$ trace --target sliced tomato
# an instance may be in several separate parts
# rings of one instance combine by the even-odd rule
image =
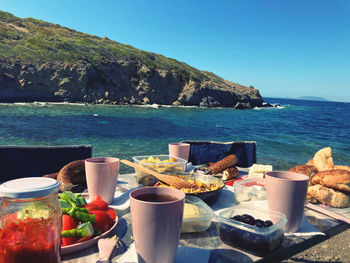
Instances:
[[[72,217],[66,214],[63,214],[62,217],[62,230],[68,230],[72,229],[77,228],[78,224]],[[62,238],[62,246],[65,246],[73,244],[77,239],[76,237],[72,238]]]
[[[117,215],[114,209],[110,208],[109,209],[105,211],[105,212],[109,214],[114,221],[115,221]]]
[[[97,231],[105,232],[111,228],[115,221],[112,218],[107,212],[98,210],[93,210],[88,212],[91,214],[94,214],[96,218],[96,223],[93,224],[94,230]]]
[[[84,206],[84,208],[86,208],[90,210],[100,210],[104,211],[108,210],[108,203],[103,200],[98,194],[95,199]]]

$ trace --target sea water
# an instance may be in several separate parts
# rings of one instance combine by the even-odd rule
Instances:
[[[186,140],[237,141],[257,141],[257,163],[270,164],[276,169],[288,169],[297,164],[304,164],[320,149],[328,146],[332,147],[334,163],[341,165],[350,165],[350,103],[265,98],[265,102],[278,103],[282,107],[264,108],[259,108],[247,110],[238,110],[227,108],[169,107],[116,106],[112,105],[96,105],[44,103],[6,103],[0,104],[0,145],[72,145],[91,144],[93,148],[93,156],[110,156],[132,160],[132,156],[143,155],[168,154],[168,143]],[[121,172],[131,170],[122,165]]]

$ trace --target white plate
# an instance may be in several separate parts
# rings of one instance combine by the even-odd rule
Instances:
[[[97,244],[98,240],[101,238],[107,237],[110,232],[112,232],[117,225],[118,221],[118,217],[116,217],[114,225],[108,230],[100,235],[88,240],[83,242],[61,247],[61,255],[63,255],[79,251],[86,248],[90,247],[96,244]]]

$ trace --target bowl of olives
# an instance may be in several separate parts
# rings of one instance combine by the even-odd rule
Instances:
[[[266,209],[257,208],[244,204],[240,204],[230,208],[226,209],[219,213],[218,218],[220,222],[220,237],[223,242],[229,245],[241,248],[258,255],[265,255],[271,252],[280,246],[284,238],[285,225],[287,221],[284,214]]]

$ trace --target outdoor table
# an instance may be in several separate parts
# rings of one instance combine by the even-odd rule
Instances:
[[[179,247],[183,246],[197,248],[208,253],[208,262],[263,262],[280,261],[288,258],[317,244],[349,228],[348,224],[343,223],[327,216],[309,209],[305,207],[305,215],[309,223],[318,228],[322,232],[326,235],[300,236],[290,236],[286,235],[282,244],[278,249],[263,257],[257,256],[237,247],[232,247],[222,242],[219,235],[219,223],[213,221],[210,227],[207,231],[196,233],[186,233],[182,234],[179,243]],[[118,224],[110,236],[117,235],[120,240],[118,249],[112,255],[111,262],[119,262],[118,259],[121,258],[133,242],[132,237],[132,230],[130,214],[130,210],[128,206],[125,210],[117,210],[118,218]],[[69,254],[62,256],[62,262],[77,263],[95,263],[99,256],[97,245]],[[124,189],[123,198],[126,199],[130,191],[138,186],[136,182],[134,174],[121,174],[118,179],[118,189]],[[348,212],[347,216],[350,216]]]

